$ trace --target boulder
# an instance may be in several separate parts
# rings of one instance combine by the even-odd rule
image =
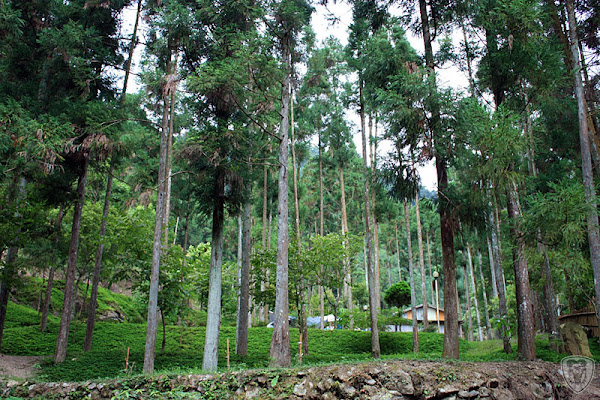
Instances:
[[[561,325],[561,334],[565,345],[565,349],[569,354],[574,355],[586,356],[591,358],[592,356],[589,348],[589,344],[587,336],[582,326],[571,322],[566,323]]]

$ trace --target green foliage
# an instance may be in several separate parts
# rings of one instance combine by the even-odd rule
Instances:
[[[409,304],[410,304],[411,295],[410,294],[410,286],[406,281],[402,281],[394,284],[387,289],[384,295],[384,299],[389,305],[401,308]]]

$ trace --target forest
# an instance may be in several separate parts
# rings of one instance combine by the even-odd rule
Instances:
[[[471,342],[493,341],[518,360],[535,360],[548,350],[540,340],[562,354],[561,317],[590,312],[597,332],[600,307],[600,234],[595,180],[600,179],[599,91],[600,6],[594,2],[567,0],[487,0],[483,1],[279,0],[0,0],[0,352],[8,354],[53,354],[52,364],[57,366],[98,346],[98,333],[117,323],[138,332],[137,369],[150,374],[168,342],[182,346],[185,328],[200,327],[198,368],[211,373],[224,366],[223,331],[232,337],[231,351],[244,365],[252,365],[252,335],[262,335],[265,361],[274,368],[295,365],[328,340],[323,330],[344,330],[369,340],[366,351],[374,360],[393,351],[393,329],[411,331],[411,352],[430,351],[429,344],[439,340],[441,358],[458,359]],[[52,344],[35,351],[18,342],[28,336]],[[330,9],[345,9],[348,24]],[[318,13],[327,26],[313,24]]]

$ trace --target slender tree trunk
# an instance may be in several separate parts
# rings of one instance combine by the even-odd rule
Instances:
[[[492,245],[493,263],[491,263],[496,282],[498,295],[499,304],[500,332],[503,342],[504,351],[508,354],[512,353],[512,348],[510,344],[510,338],[508,328],[509,321],[508,318],[506,296],[506,290],[504,282],[504,277],[502,265],[500,248],[497,226],[494,216],[493,210],[488,216],[492,240],[491,239]]]
[[[377,312],[381,312],[381,285],[379,239],[379,229],[377,217],[375,213],[376,201],[375,191],[373,189],[375,186],[375,180],[377,164],[376,165],[377,151],[376,147],[377,139],[377,122],[373,123],[374,117],[369,113],[369,126],[370,148],[371,169],[370,182],[371,193],[372,227],[372,231],[374,243],[373,248],[373,260],[376,273],[376,289],[374,293],[376,296]]]
[[[113,176],[115,163],[115,159],[113,155],[108,174],[107,185],[102,220],[99,233],[100,241],[96,254],[96,260],[92,283],[92,287],[88,311],[86,330],[83,349],[85,351],[90,351],[92,347],[93,334],[97,304],[98,288],[102,266],[102,260],[104,245],[104,241],[110,205],[110,199],[112,188]]]
[[[492,290],[492,297],[497,299],[498,295],[498,287],[496,279],[496,276],[494,272],[495,269],[494,264],[495,264],[494,259],[494,252],[492,248],[492,243],[491,234],[487,234],[487,239],[488,255],[489,261],[491,274]],[[494,229],[492,224],[490,226],[490,230]],[[492,218],[490,212],[490,218]]]
[[[468,272],[466,265],[463,268],[464,273],[463,279],[463,283],[465,291],[466,305],[465,310],[467,318],[467,340],[472,341],[474,340],[473,335],[473,329],[471,303],[470,288]]]
[[[264,167],[263,190],[263,197],[262,236],[262,244],[263,250],[267,249],[267,226],[269,222],[268,215],[268,170],[266,164]],[[268,309],[266,305],[261,307],[259,311],[259,321],[264,323],[268,323]],[[261,281],[261,292],[264,292],[266,288],[266,279],[262,278]],[[269,233],[270,235],[270,228]]]
[[[399,239],[398,231],[398,227],[397,223],[394,224],[395,230],[396,252],[397,258],[397,264],[399,276],[399,282],[403,281],[402,280],[401,266],[400,259]]]
[[[534,322],[531,298],[530,295],[528,267],[525,251],[525,244],[520,226],[520,211],[518,205],[516,184],[512,183],[511,187],[506,190],[507,194],[507,208],[509,216],[512,222],[511,228],[511,232],[515,241],[515,246],[513,250],[513,262],[515,277],[515,283],[517,307],[518,339],[518,354],[521,359],[530,360],[534,360],[536,355]]]
[[[480,312],[478,303],[477,292],[477,288],[475,282],[473,263],[472,257],[471,248],[469,244],[467,244],[467,250],[469,269],[470,283],[472,290],[476,315],[477,328],[478,332],[478,337],[479,341],[483,341],[483,334],[482,329]]]
[[[289,238],[288,215],[288,165],[289,135],[291,67],[290,40],[290,33],[286,32],[282,40],[282,55],[285,65],[285,76],[282,89],[281,110],[282,119],[280,133],[278,190],[278,219],[276,292],[274,326],[270,350],[271,366],[276,367],[288,367],[291,363],[289,328],[288,255]]]
[[[168,135],[169,126],[168,123],[170,97],[166,86],[163,90],[163,112],[162,119],[158,178],[155,223],[153,240],[152,261],[150,280],[148,308],[146,337],[143,372],[149,374],[154,371],[154,361],[156,346],[156,338],[158,326],[158,302],[159,280],[160,261],[162,253],[162,234],[163,228],[166,191],[166,186]],[[171,57],[169,48],[169,53],[166,70],[167,76],[170,71]]]
[[[242,230],[242,254],[240,294],[240,302],[237,331],[236,340],[236,354],[243,356],[247,356],[248,350],[248,330],[249,324],[248,319],[250,307],[250,264],[251,242],[251,212],[252,204],[251,199],[249,196],[243,207]],[[247,189],[251,191],[252,188]]]
[[[411,300],[412,320],[413,342],[413,352],[418,353],[419,351],[418,326],[418,319],[416,309],[416,301],[417,303],[414,276],[414,270],[412,258],[412,252],[410,228],[410,219],[409,215],[410,211],[409,206],[407,201],[404,201],[404,213],[407,243],[408,260],[409,268],[410,284]]]
[[[457,306],[456,302],[457,294],[456,276],[454,254],[454,225],[451,206],[448,200],[446,193],[448,189],[447,162],[448,156],[445,146],[441,143],[442,139],[439,129],[440,114],[438,105],[434,104],[432,108],[432,135],[434,143],[434,153],[436,164],[438,190],[440,202],[439,206],[443,264],[444,282],[445,330],[444,340],[443,357],[457,359],[459,355],[459,330]],[[419,0],[421,22],[425,52],[426,63],[429,75],[430,87],[432,91],[437,91],[435,80],[434,62],[426,0]]]
[[[41,313],[42,315],[40,327],[40,331],[45,332],[47,328],[47,323],[50,305],[52,291],[57,259],[57,250],[60,239],[60,233],[63,219],[64,215],[64,206],[65,205],[61,204],[55,225],[56,232],[55,234],[52,265],[49,272],[45,294],[44,301],[42,307]]]
[[[428,260],[428,266],[430,279],[430,283],[432,296],[432,302],[434,305],[435,301],[435,291],[433,273],[432,260],[431,256],[430,239],[430,232],[427,232],[426,239],[427,252]]]
[[[378,321],[378,317],[377,312],[378,308],[376,291],[377,287],[376,279],[377,275],[373,259],[373,247],[371,233],[371,215],[370,193],[369,170],[367,162],[367,143],[365,121],[365,102],[363,92],[363,83],[362,78],[359,78],[360,114],[361,124],[364,183],[365,222],[366,259],[366,263],[368,283],[371,332],[371,349],[373,358],[381,358],[381,353],[379,340]]]
[[[588,121],[587,119],[583,86],[581,76],[581,68],[578,45],[577,26],[575,17],[574,4],[573,0],[566,0],[569,25],[569,32],[571,43],[571,51],[575,69],[575,80],[574,85],[578,108],[580,147],[582,158],[582,171],[585,194],[585,199],[588,206],[587,218],[588,234],[588,238],[590,253],[590,259],[593,271],[596,302],[596,314],[600,322],[600,238],[596,194],[593,177],[593,172],[590,149]]]
[[[483,272],[483,265],[481,252],[478,249],[477,255],[479,270],[480,280],[482,287],[482,292],[484,303],[485,314],[486,324],[486,336],[489,340],[491,337],[492,330],[489,313],[489,308],[486,290],[486,285]]]
[[[291,144],[294,199],[294,218],[298,257],[299,282],[298,295],[299,304],[298,315],[298,324],[299,334],[302,344],[302,352],[307,356],[309,351],[308,340],[308,333],[306,309],[306,288],[304,282],[303,267],[301,259],[302,250],[299,208],[298,179],[298,165],[296,157],[295,146],[294,108],[293,93],[290,100],[291,128]]]
[[[63,306],[57,340],[57,344],[54,359],[55,363],[60,363],[64,361],[66,357],[72,311],[75,296],[74,289],[75,277],[81,225],[81,219],[85,196],[85,190],[87,175],[89,158],[89,154],[84,154],[82,169],[79,175],[77,189],[77,195],[78,199],[74,209],[73,220],[67,268],[65,282]]]
[[[417,227],[417,236],[418,242],[419,258],[421,277],[421,287],[422,295],[424,328],[428,328],[429,324],[428,319],[428,312],[427,289],[425,267],[424,254],[421,223],[419,201],[419,193],[415,197],[415,207]]]
[[[322,148],[320,132],[318,134],[318,142],[319,176],[319,207],[320,235],[324,237],[324,208],[323,185],[323,175],[322,152]],[[325,290],[322,284],[319,287],[320,316],[320,329],[324,330],[325,326],[324,315]],[[321,266],[321,276],[324,272]]]
[[[125,74],[123,86],[123,90],[122,95],[120,99],[122,106],[125,100],[125,94],[126,92],[132,65],[134,53],[137,42],[137,34],[141,12],[142,6],[142,0],[138,0],[136,15],[136,19],[134,25],[131,42],[130,44],[127,62],[125,70]]]
[[[209,292],[207,308],[206,336],[205,343],[202,370],[210,372],[216,371],[218,362],[218,349],[221,318],[222,271],[223,247],[224,209],[225,183],[225,172],[219,168],[216,172],[215,193],[212,224],[211,259],[209,277]]]
[[[345,275],[344,284],[347,302],[347,308],[349,312],[349,325],[350,329],[354,329],[353,308],[352,281],[352,271],[350,259],[346,258],[344,261],[345,265]],[[349,233],[348,224],[346,203],[345,190],[345,184],[344,167],[340,165],[340,176],[341,196],[342,234],[345,235]]]
[[[160,309],[161,320],[162,324],[162,334],[161,352],[164,352],[166,347],[166,325],[164,313],[164,310]]]

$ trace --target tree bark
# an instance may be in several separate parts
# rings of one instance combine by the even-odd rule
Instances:
[[[413,352],[418,353],[419,351],[418,326],[418,321],[416,309],[416,301],[417,303],[414,276],[414,270],[412,258],[411,233],[410,232],[410,219],[409,214],[410,212],[408,202],[404,200],[404,213],[407,245],[409,272],[411,299],[412,320],[413,342]]]
[[[60,363],[64,361],[66,357],[70,325],[75,294],[74,289],[75,277],[81,225],[81,219],[85,196],[85,190],[89,159],[89,154],[84,154],[82,168],[79,175],[77,189],[77,195],[78,199],[74,209],[73,220],[67,268],[65,280],[64,297],[60,323],[57,338],[57,344],[54,359],[55,363]]]
[[[520,227],[520,212],[518,204],[516,184],[513,181],[512,186],[506,189],[507,203],[507,210],[512,223],[511,226],[511,231],[515,245],[513,252],[513,264],[515,276],[515,283],[517,307],[518,339],[518,352],[519,358],[527,360],[534,360],[536,355],[534,322],[532,305],[530,293],[528,269],[528,265],[525,253],[525,243],[523,237],[523,233]]]
[[[590,261],[593,269],[596,306],[596,314],[600,324],[600,238],[596,194],[593,177],[593,170],[590,150],[588,120],[582,81],[581,74],[581,66],[579,54],[577,28],[574,6],[573,0],[566,0],[569,26],[569,34],[571,42],[571,50],[575,73],[574,76],[574,85],[578,108],[580,147],[582,158],[582,171],[586,203],[588,207],[587,217],[588,237],[590,256]]]
[[[110,199],[112,188],[113,176],[115,163],[115,159],[113,155],[109,169],[107,183],[104,206],[103,209],[103,215],[99,233],[100,241],[96,254],[96,260],[92,283],[92,286],[88,311],[86,330],[83,349],[85,351],[90,351],[92,347],[93,335],[97,302],[98,288],[102,266],[102,260],[104,245],[103,241],[105,237],[107,222],[110,206]]]
[[[57,257],[56,253],[57,253],[58,244],[60,240],[60,233],[63,219],[64,215],[64,206],[65,205],[61,204],[55,225],[55,229],[56,229],[54,242],[53,257],[53,264],[50,268],[45,294],[44,300],[41,312],[42,316],[40,326],[40,331],[45,332],[47,328],[47,322],[48,318],[51,299],[51,295],[52,291],[55,273]]]
[[[479,268],[480,281],[482,286],[482,293],[484,302],[484,306],[486,325],[486,338],[489,339],[491,338],[492,330],[489,313],[489,308],[486,290],[486,285],[483,272],[483,265],[481,252],[478,249],[477,256]]]
[[[347,303],[347,308],[349,312],[349,317],[350,319],[349,324],[350,330],[354,328],[353,309],[352,278],[351,261],[347,258],[345,260],[345,275],[344,284]],[[346,204],[345,189],[345,184],[344,167],[340,165],[340,179],[341,195],[342,235],[349,234]]]
[[[377,276],[373,260],[373,247],[371,233],[371,216],[369,172],[369,168],[367,162],[367,146],[365,120],[365,102],[363,92],[363,84],[362,77],[359,77],[360,114],[361,124],[362,143],[364,192],[365,214],[365,221],[366,263],[368,283],[371,333],[371,349],[373,358],[381,358],[381,353],[379,339],[377,310],[378,310],[376,291],[377,286],[376,282]]]
[[[444,147],[440,141],[442,141],[441,132],[438,127],[440,119],[439,107],[434,103],[431,111],[432,115],[432,136],[434,144],[434,154],[436,161],[436,167],[439,198],[440,227],[442,247],[444,282],[445,331],[444,340],[443,357],[457,359],[459,355],[459,330],[457,306],[456,302],[457,294],[454,249],[454,226],[451,205],[446,196],[448,189],[447,162],[448,156]],[[435,69],[426,0],[419,0],[420,12],[426,62],[432,91],[437,91],[437,86],[435,80]]]
[[[466,336],[468,341],[473,341],[473,328],[471,308],[471,302],[468,271],[465,265],[463,268],[464,273],[463,274],[463,283],[465,291],[466,303],[465,311],[467,318],[467,334]]]
[[[423,318],[424,324],[424,328],[428,328],[429,324],[428,319],[428,307],[426,277],[425,268],[424,253],[421,222],[419,203],[419,193],[415,197],[415,207],[417,227],[417,236],[418,242],[419,258],[421,278],[421,282],[422,300],[424,317]]]
[[[159,155],[159,165],[156,209],[154,235],[153,240],[152,263],[151,269],[149,295],[144,363],[143,372],[149,374],[154,371],[154,359],[156,347],[156,339],[158,324],[158,302],[159,280],[160,260],[162,252],[162,232],[163,228],[166,191],[166,171],[168,140],[168,121],[170,97],[168,91],[163,89],[163,109]],[[171,57],[169,53],[167,64],[166,73],[168,75],[170,71]]]
[[[320,235],[324,237],[324,210],[323,187],[323,172],[322,155],[322,151],[321,136],[319,131],[318,133],[318,152],[319,174],[319,211],[320,231]],[[323,285],[319,285],[319,289],[320,319],[320,328],[322,331],[325,327],[324,314],[325,294],[325,290]],[[323,271],[320,272],[323,274]]]
[[[471,248],[469,244],[467,244],[467,250],[469,269],[470,283],[473,295],[474,307],[475,307],[478,336],[479,341],[483,341],[483,336],[480,313],[477,295],[477,288],[475,283],[473,263],[472,257]]]
[[[248,329],[249,325],[248,318],[250,307],[250,264],[251,242],[251,212],[252,204],[251,199],[249,196],[244,205],[242,224],[242,258],[241,273],[240,296],[240,302],[236,341],[236,354],[243,356],[247,356],[248,350]]]
[[[219,335],[221,319],[222,272],[223,244],[224,210],[225,182],[225,172],[219,168],[215,173],[214,201],[212,223],[211,258],[209,277],[209,292],[207,308],[207,319],[202,370],[212,372],[216,371],[218,362],[218,355]]]
[[[274,325],[270,351],[271,367],[288,367],[291,363],[289,328],[288,257],[289,237],[288,214],[288,162],[289,140],[290,96],[291,72],[290,34],[289,30],[282,38],[282,55],[285,66],[285,75],[282,89],[281,110],[281,117],[278,176],[278,220],[276,274],[276,292]]]
[[[298,324],[299,334],[302,344],[302,352],[307,356],[309,352],[307,319],[306,310],[306,288],[304,282],[303,267],[301,259],[302,251],[299,206],[298,177],[298,166],[296,157],[295,146],[294,106],[293,92],[290,99],[291,131],[291,145],[292,161],[293,181],[294,203],[294,218],[298,257],[298,269],[299,277],[298,298],[300,305],[298,312]]]

